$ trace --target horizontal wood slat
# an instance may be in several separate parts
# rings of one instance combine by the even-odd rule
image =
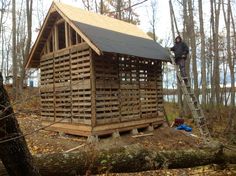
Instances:
[[[49,119],[55,121],[61,118],[65,118],[68,122],[75,123],[80,123],[91,124],[91,105],[90,76],[90,67],[89,46],[85,43],[80,43],[80,44],[57,51],[53,53],[46,54],[41,57],[41,107],[42,105],[41,114],[45,120]]]

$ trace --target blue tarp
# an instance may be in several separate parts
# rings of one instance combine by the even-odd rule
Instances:
[[[179,125],[179,126],[175,128],[178,130],[184,130],[188,132],[191,132],[192,130],[193,129],[185,124],[181,124],[183,125]]]

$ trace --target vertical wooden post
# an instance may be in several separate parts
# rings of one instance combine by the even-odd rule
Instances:
[[[118,80],[119,84],[118,91],[118,101],[119,105],[118,103],[119,109],[119,120],[121,123],[122,118],[121,120],[122,117],[121,110],[121,84],[122,80],[121,82],[120,71],[120,67],[119,63],[120,63],[119,59],[119,55],[117,54],[115,54],[115,58],[117,62],[118,72]]]
[[[155,81],[156,93],[156,101],[157,105],[156,103],[157,108],[156,106],[157,113],[157,117],[159,113],[158,114],[159,110],[159,105],[158,101],[159,101],[158,97],[159,91],[158,90],[159,88],[158,81],[157,77],[159,76],[158,69],[159,71],[159,65],[157,64],[160,64],[156,61],[154,61],[154,66],[155,70],[154,68],[155,75],[154,73],[155,77]]]
[[[49,45],[50,40],[50,36],[49,36],[47,41],[46,42],[46,53],[50,53],[50,43]]]
[[[91,77],[90,77],[91,93],[91,124],[92,128],[96,126],[96,80],[95,69],[95,65],[94,63],[95,57],[91,48],[90,49],[90,73]]]
[[[68,34],[69,36],[68,27],[68,23],[66,22],[64,22],[65,28],[65,43],[67,48],[69,45]]]
[[[137,78],[138,76],[138,83],[139,87],[138,85],[139,93],[139,108],[140,112],[139,110],[140,118],[142,118],[142,111],[141,104],[142,106],[141,99],[141,88],[140,84],[141,84],[140,78],[140,74],[141,62],[140,58],[137,58],[137,63],[138,61],[137,67],[138,73]]]
[[[72,61],[71,53],[71,49],[69,49],[69,64],[70,70],[69,68],[70,76],[70,101],[71,115],[71,123],[73,123],[73,90],[72,75],[72,63],[71,59]]]
[[[56,121],[56,93],[55,90],[56,92],[55,83],[55,55],[53,52],[53,102],[54,116],[54,121]]]
[[[76,32],[76,44],[81,43],[77,40],[80,40],[78,39],[79,37],[77,33]]]
[[[71,38],[72,40],[71,32],[71,28],[69,24],[67,22],[68,30],[68,45],[71,46],[72,44]]]
[[[54,27],[54,48],[55,50],[54,51],[58,50],[59,47],[58,42],[58,28],[56,24]]]
[[[52,35],[51,33],[52,37],[52,50],[54,53],[56,49],[55,48],[55,26],[52,30]]]
[[[164,115],[167,121],[167,123],[169,123],[167,117],[165,113],[164,104],[163,105],[164,100],[163,87],[163,72],[162,67],[162,63],[160,60],[160,72],[161,70],[159,77],[160,75],[161,80],[159,88],[160,88],[160,92],[161,98],[160,96],[161,101],[161,105],[158,106],[161,106],[162,112],[162,117]]]
[[[52,44],[53,50],[53,59],[52,57],[53,61],[53,101],[54,117],[54,121],[56,121],[56,107],[55,109],[56,104],[56,100],[55,85],[55,58],[56,44],[55,45],[56,41],[56,35],[55,28],[56,30],[56,26],[55,24],[52,30],[52,40],[53,46]]]

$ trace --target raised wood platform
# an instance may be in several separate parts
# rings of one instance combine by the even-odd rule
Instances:
[[[144,128],[150,126],[154,126],[163,124],[164,122],[163,118],[152,118],[150,119],[142,119],[128,122],[112,123],[114,124],[99,125],[93,128],[93,130],[91,126],[82,124],[60,123],[53,124],[52,126],[46,128],[46,130],[49,130],[59,132],[63,132],[67,134],[70,134],[82,136],[100,136],[110,134],[117,131],[121,132],[128,131],[133,129]],[[52,122],[47,121],[43,121],[42,124],[43,126],[47,126],[51,124]]]

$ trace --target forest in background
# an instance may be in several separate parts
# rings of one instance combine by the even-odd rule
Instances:
[[[9,115],[4,116],[5,110],[11,107],[7,95],[1,93],[0,101],[7,103],[1,106],[1,120],[10,119],[18,120],[23,133],[17,132],[20,136],[4,138],[1,141],[1,161],[8,160],[10,166],[15,166],[14,154],[10,150],[9,141],[13,142],[11,146],[18,147],[14,142],[25,137],[24,146],[28,145],[31,154],[44,154],[36,158],[36,165],[42,174],[54,173],[75,174],[96,173],[141,171],[145,170],[160,169],[165,173],[167,168],[184,167],[190,167],[215,163],[222,164],[228,163],[235,164],[235,141],[236,124],[235,113],[235,54],[236,42],[235,19],[235,0],[212,0],[208,1],[196,0],[169,0],[169,10],[165,14],[171,17],[170,37],[162,39],[158,36],[158,12],[160,1],[156,0],[74,0],[75,4],[80,3],[84,9],[109,16],[135,24],[140,24],[140,14],[136,12],[136,7],[145,8],[145,4],[149,4],[149,21],[150,29],[147,34],[168,49],[172,44],[173,39],[179,34],[190,47],[190,53],[187,66],[192,85],[196,95],[201,101],[212,137],[220,141],[223,145],[211,152],[202,147],[198,131],[192,120],[186,118],[186,123],[193,127],[193,133],[196,137],[172,128],[159,128],[146,138],[129,136],[115,140],[110,143],[104,140],[97,145],[86,143],[85,139],[63,135],[44,130],[42,126],[38,112],[40,108],[39,98],[40,94],[38,89],[25,89],[26,81],[36,70],[25,70],[24,66],[34,41],[33,33],[40,30],[47,11],[44,7],[45,0],[1,0],[0,15],[0,41],[1,49],[0,70],[3,74],[5,80],[13,79],[13,86],[6,87],[13,101],[15,112],[10,108]],[[176,89],[176,82],[175,73],[172,65],[168,63],[163,63],[165,88],[169,87]],[[186,103],[179,101],[180,105],[165,103],[167,113],[177,117],[179,111],[187,116],[188,112]],[[75,155],[74,153],[64,154],[78,147],[78,145],[85,150],[78,150],[86,155],[80,155],[74,164],[72,159]],[[99,153],[102,145],[104,149],[109,149],[108,153]],[[222,172],[222,176],[230,170],[225,167]],[[119,147],[123,150],[114,151],[113,146]],[[0,173],[5,172],[1,164]],[[1,77],[1,89],[4,90]],[[162,150],[170,150],[163,154]],[[3,153],[9,149],[10,153]],[[17,171],[9,167],[8,170]],[[182,92],[179,91],[179,100]],[[6,131],[2,130],[5,136]],[[157,157],[153,157],[154,152]],[[26,159],[31,157],[21,157]],[[236,172],[232,171],[232,175]]]
[[[153,40],[161,43],[165,47],[169,48],[172,44],[173,39],[179,34],[190,47],[190,54],[187,63],[187,71],[191,81],[195,94],[200,100],[203,105],[226,105],[235,106],[235,75],[236,43],[235,14],[236,4],[235,0],[212,0],[208,1],[198,0],[169,0],[169,8],[166,12],[166,16],[170,16],[171,21],[166,21],[171,24],[170,37],[162,39],[158,37],[157,29],[163,27],[158,24],[158,14],[160,7],[160,1],[156,0],[86,0],[78,1],[74,0],[75,4],[80,4],[81,8],[139,25],[140,21],[140,14],[138,14],[136,8],[142,9],[147,11],[148,6],[148,17],[146,17],[150,26],[147,33]],[[12,79],[13,83],[13,96],[15,100],[22,98],[22,90],[27,80],[36,70],[25,70],[24,66],[32,45],[35,31],[39,31],[47,12],[45,8],[45,1],[41,0],[0,0],[0,29],[1,53],[0,70],[3,74],[6,80]],[[164,73],[164,88],[171,88],[176,89],[177,84],[173,67],[168,63],[163,63]],[[233,107],[232,111],[228,117],[231,127],[229,128],[235,128],[235,117],[233,117]],[[186,104],[181,99],[181,92],[178,91],[179,108],[185,110]]]
[[[235,36],[235,0],[213,0],[209,1],[195,0],[169,0],[169,7],[170,15],[166,10],[166,15],[171,17],[171,21],[170,38],[159,38],[156,32],[161,27],[158,23],[158,14],[159,4],[158,0],[120,0],[116,1],[112,0],[83,0],[82,3],[75,0],[75,3],[82,4],[84,9],[92,11],[129,22],[135,24],[140,24],[140,16],[136,11],[136,7],[143,8],[145,12],[148,6],[148,16],[146,17],[150,25],[148,35],[152,37],[155,41],[161,42],[166,47],[170,47],[173,40],[179,33],[183,37],[185,42],[190,46],[190,56],[188,60],[188,72],[190,75],[196,95],[199,96],[199,89],[201,89],[201,97],[202,103],[229,104],[235,105],[235,70],[234,66],[235,60],[235,47],[236,43]],[[1,0],[0,5],[0,28],[1,56],[0,69],[4,76],[8,78],[13,76],[14,84],[19,81],[17,89],[21,90],[25,79],[25,73],[24,64],[33,43],[32,38],[34,33],[40,29],[47,12],[43,0],[32,1],[20,0]],[[173,68],[168,64],[164,64],[164,79],[166,88],[172,88],[174,80]],[[231,92],[226,94],[225,90],[230,87]],[[35,71],[30,70],[27,75]]]

